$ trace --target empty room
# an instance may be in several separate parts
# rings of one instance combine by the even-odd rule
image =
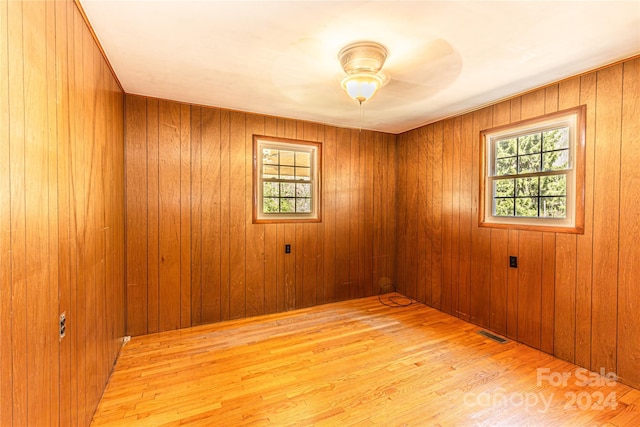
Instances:
[[[0,0],[0,426],[238,426],[242,425],[521,426],[640,426],[640,1],[292,1]]]

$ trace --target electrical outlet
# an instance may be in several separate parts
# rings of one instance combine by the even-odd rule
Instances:
[[[65,336],[66,332],[66,312],[62,312],[64,313],[60,314],[59,321],[59,338],[61,339]]]
[[[287,254],[291,253],[291,245],[289,244],[285,244],[285,253]]]
[[[510,256],[509,259],[509,266],[512,268],[518,268],[518,261],[516,256]]]

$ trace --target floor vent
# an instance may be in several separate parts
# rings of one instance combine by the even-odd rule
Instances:
[[[503,344],[509,341],[508,340],[485,330],[482,330],[478,331],[479,334],[492,340],[502,344]]]

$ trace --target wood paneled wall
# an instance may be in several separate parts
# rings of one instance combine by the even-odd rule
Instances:
[[[169,101],[126,95],[127,326],[128,334],[137,335],[274,312],[376,294],[385,277],[390,283],[393,272],[395,199],[395,135],[345,129],[311,123],[189,105]],[[318,141],[323,144],[323,219],[321,223],[293,224],[252,224],[252,134]],[[292,244],[291,254],[284,254],[284,244]]]
[[[80,12],[72,1],[53,2],[0,0],[0,193],[0,426],[88,425],[101,395],[120,347],[124,329],[124,269],[123,94],[110,72]],[[58,339],[58,317],[66,311],[67,326],[65,338]]]
[[[634,59],[582,75],[470,113],[435,123],[397,136],[397,236],[395,278],[401,291],[427,304],[592,370],[614,372],[627,384],[640,388],[640,323],[637,316],[640,303],[640,251],[637,240],[640,235],[640,85],[640,59]],[[587,104],[586,225],[584,235],[563,234],[478,228],[478,203],[480,130],[576,106]],[[519,256],[519,269],[508,268],[508,256]]]

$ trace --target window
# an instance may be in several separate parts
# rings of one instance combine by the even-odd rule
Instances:
[[[321,190],[320,170],[321,160],[321,144],[313,142],[293,140],[260,136],[254,136],[254,190],[253,223],[283,222],[320,222],[321,202],[320,198]]]
[[[551,114],[539,118],[481,131],[481,174],[479,218],[480,226],[559,232],[582,233],[584,229],[584,167],[585,105],[574,109]]]

